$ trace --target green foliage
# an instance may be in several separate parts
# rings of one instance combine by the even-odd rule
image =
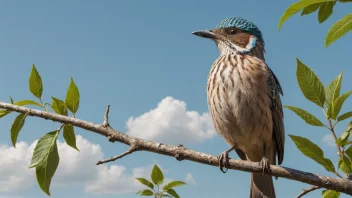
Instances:
[[[302,109],[296,107],[290,106],[285,105],[284,107],[285,107],[296,113],[299,116],[308,124],[315,126],[325,126],[320,120],[313,115],[306,111]]]
[[[32,71],[30,75],[29,82],[29,88],[32,94],[36,97],[40,99],[42,95],[43,89],[43,87],[41,77],[38,72],[34,64],[32,66]]]
[[[74,130],[74,127],[70,124],[65,124],[63,128],[63,136],[67,144],[78,151],[79,151],[79,150],[76,145],[76,138]]]
[[[151,178],[154,184],[157,184],[155,185],[159,186],[163,183],[164,177],[162,172],[158,166],[156,165],[155,165],[152,171]]]
[[[322,198],[339,198],[340,196],[340,192],[338,192],[331,190],[323,190],[322,193]]]
[[[71,79],[70,84],[67,92],[66,97],[65,103],[68,109],[74,114],[76,113],[79,107],[79,103],[80,97],[79,91],[77,87],[72,78]]]
[[[56,143],[59,131],[53,131],[48,133],[41,138],[36,145],[34,150],[30,168],[36,168],[36,174],[38,183],[40,187],[46,194],[50,195],[49,188],[50,188],[51,180],[54,175],[59,163],[59,155]]]
[[[321,107],[325,106],[324,105],[325,99],[325,92],[324,87],[322,83],[315,73],[298,59],[297,60],[297,69],[296,74],[298,83],[302,92],[307,99]]]
[[[327,2],[321,5],[319,9],[318,15],[318,19],[319,23],[321,23],[327,20],[331,15],[333,11],[333,8],[336,3],[336,1],[332,2],[333,1],[328,1],[330,2]]]
[[[342,121],[351,117],[352,117],[352,111],[348,111],[350,112],[347,112],[339,116],[337,120],[340,121]]]
[[[61,100],[54,97],[52,97],[52,104],[51,106],[54,111],[58,114],[66,116],[68,115],[68,113],[65,103]]]
[[[290,137],[293,141],[298,149],[306,156],[312,159],[323,166],[327,171],[335,173],[335,170],[334,166],[330,159],[325,158],[324,155],[324,154],[321,148],[309,140],[310,139],[304,138],[299,136],[289,135]]]
[[[318,19],[319,23],[323,23],[330,17],[333,12],[333,8],[337,1],[335,0],[301,0],[291,5],[286,9],[279,22],[278,26],[279,30],[280,30],[284,22],[289,18],[298,12],[302,10],[301,16],[307,15],[316,12],[318,9]],[[344,35],[352,29],[352,14],[348,14],[333,25],[328,32],[325,41],[325,46],[328,47],[332,43]],[[340,3],[345,3],[352,2],[352,0],[339,0]]]
[[[46,194],[50,195],[50,186],[51,182],[59,163],[59,155],[57,147],[57,139],[62,127],[63,129],[63,136],[67,144],[78,151],[79,151],[76,144],[76,138],[72,124],[62,124],[60,128],[43,136],[37,143],[33,153],[30,168],[35,168],[37,180],[40,187]],[[79,106],[79,90],[71,77],[71,82],[67,92],[65,102],[52,96],[52,104],[44,103],[41,98],[42,97],[43,87],[42,81],[39,73],[33,64],[29,80],[29,84],[30,92],[40,101],[38,102],[31,100],[21,100],[14,102],[11,96],[10,98],[10,102],[15,105],[21,106],[25,106],[29,105],[41,108],[49,111],[45,105],[47,104],[52,107],[55,113],[66,116],[69,116],[68,108],[72,113],[73,116],[77,111]],[[19,133],[24,125],[27,115],[26,113],[20,113],[14,120],[10,130],[11,140],[14,147],[15,147]],[[11,113],[11,111],[5,110],[0,110],[0,118],[1,118]]]
[[[13,146],[16,147],[17,138],[19,133],[23,126],[25,122],[25,120],[27,116],[28,115],[21,113],[23,114],[19,114],[15,119],[11,127],[11,131],[10,129],[11,134],[11,138]]]
[[[343,94],[336,99],[333,104],[331,118],[334,120],[336,120],[337,117],[342,107],[342,106],[347,98],[352,94],[352,90],[351,92],[346,92],[348,93]]]
[[[327,34],[325,42],[326,47],[327,47],[332,43],[346,34],[351,30],[352,30],[352,14],[349,14],[347,15],[335,23],[330,29]]]
[[[330,112],[334,101],[339,97],[340,93],[341,86],[343,73],[342,71],[339,76],[338,76],[330,82],[328,86],[327,86],[325,91],[326,95],[326,102],[327,108],[329,113],[328,114],[329,118],[331,116],[331,112]]]
[[[152,182],[145,178],[136,178],[139,182],[146,186],[150,188],[152,190],[147,189],[139,191],[135,194],[138,194],[142,196],[153,196],[153,195],[157,198],[168,197],[179,198],[179,196],[174,189],[176,187],[181,186],[187,184],[181,181],[173,181],[165,185],[162,189],[162,191],[160,191],[160,187],[164,181],[164,177],[162,172],[159,167],[155,165],[152,170],[151,175]],[[154,189],[154,184],[157,185],[157,189]]]

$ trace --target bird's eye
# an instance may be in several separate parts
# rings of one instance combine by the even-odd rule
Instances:
[[[230,32],[231,35],[234,35],[238,33],[239,31],[236,29],[231,29]]]

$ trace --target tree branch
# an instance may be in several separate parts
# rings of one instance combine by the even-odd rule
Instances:
[[[110,127],[105,127],[101,124],[96,124],[87,121],[43,111],[19,106],[7,103],[0,102],[0,108],[21,113],[26,113],[31,116],[39,117],[57,122],[71,124],[74,126],[105,136],[112,142],[119,142],[131,146],[137,146],[139,150],[147,151],[174,157],[180,160],[181,159],[188,160],[204,164],[219,167],[218,157],[204,153],[191,150],[181,146],[171,146],[160,143],[145,140],[127,135],[121,132],[115,130]],[[286,167],[276,166],[271,165],[271,175],[273,176],[285,178],[298,181],[316,186],[341,192],[352,195],[352,182],[346,179],[334,178],[323,176]],[[240,160],[229,159],[229,169],[239,170],[247,172],[262,172],[262,168],[259,163]]]
[[[311,188],[303,189],[303,191],[295,198],[300,198],[307,194],[308,194],[308,193],[321,188],[322,187],[314,186],[309,187]]]

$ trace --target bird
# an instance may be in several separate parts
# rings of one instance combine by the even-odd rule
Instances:
[[[207,85],[207,102],[214,126],[219,135],[223,137],[227,143],[231,148],[223,152],[219,157],[220,171],[227,172],[222,169],[228,166],[228,156],[231,151],[235,150],[238,155],[241,159],[259,163],[264,171],[262,172],[251,173],[250,193],[249,198],[275,198],[276,196],[272,176],[268,174],[270,171],[270,165],[282,164],[284,156],[285,133],[281,97],[283,93],[279,80],[269,66],[265,63],[265,43],[263,39],[263,34],[256,24],[242,17],[231,17],[225,19],[216,25],[214,29],[191,32],[197,36],[213,40],[219,51],[219,56],[212,65],[208,76]]]

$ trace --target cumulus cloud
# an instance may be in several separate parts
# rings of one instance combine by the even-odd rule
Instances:
[[[186,175],[185,182],[188,184],[196,185],[196,183],[195,179],[194,179],[192,174],[191,173],[187,173]]]
[[[137,117],[133,117],[129,118],[126,125],[127,127],[127,134],[148,140],[158,141],[166,143],[171,143],[175,144],[180,143],[198,143],[211,138],[216,134],[216,132],[213,126],[209,113],[204,113],[200,114],[195,111],[188,111],[185,102],[170,97],[166,97],[158,104],[156,108]]]
[[[153,167],[153,164],[128,170],[125,166],[115,165],[102,165],[96,166],[95,163],[99,160],[105,158],[100,146],[89,141],[78,135],[76,140],[80,153],[74,150],[62,142],[58,141],[58,148],[60,156],[60,161],[59,166],[52,181],[52,188],[59,187],[63,187],[75,185],[81,186],[86,193],[99,194],[118,194],[133,193],[145,187],[134,178],[141,177],[150,179],[150,174]],[[37,141],[30,144],[23,142],[17,143],[16,149],[11,146],[5,145],[0,145],[0,193],[11,193],[30,188],[36,184],[35,170],[28,168],[35,145]],[[169,172],[158,163],[159,168],[165,173]],[[165,183],[172,181],[166,177]]]
[[[332,134],[326,134],[323,138],[323,142],[329,146],[332,147],[336,147],[335,140]]]
[[[22,190],[27,189],[32,186],[35,180],[35,176],[34,171],[29,171],[28,167],[31,160],[31,155],[29,155],[34,149],[34,143],[30,145],[25,142],[20,142],[16,144],[17,149],[11,146],[5,145],[0,145],[0,192],[10,192],[15,190],[18,191]]]

